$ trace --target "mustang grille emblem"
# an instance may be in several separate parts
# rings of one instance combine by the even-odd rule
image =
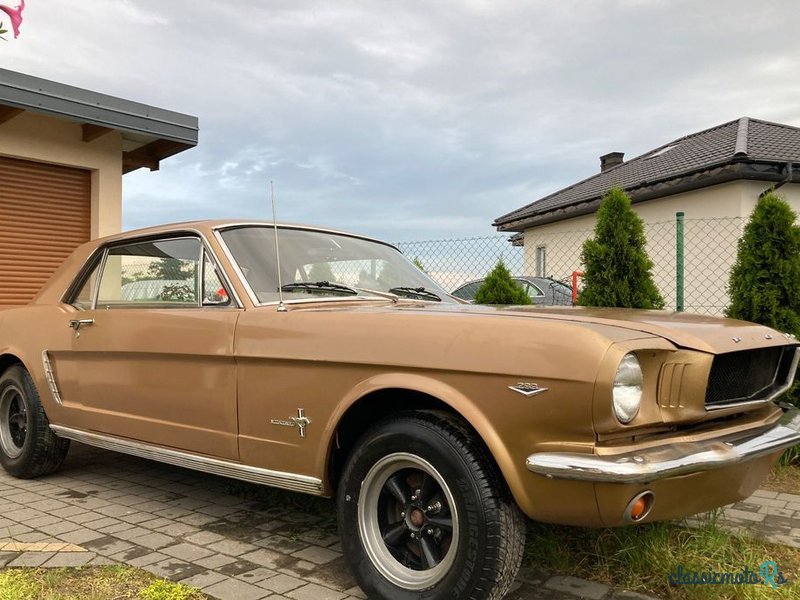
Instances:
[[[297,416],[294,416],[289,419],[273,419],[269,422],[274,425],[293,427],[298,427],[299,429],[300,437],[306,437],[306,427],[311,424],[311,420],[305,416],[305,410],[299,407]]]
[[[508,388],[523,395],[527,397],[531,397],[542,393],[548,391],[549,388],[541,387],[535,383],[524,382],[520,382],[513,386],[508,386]]]

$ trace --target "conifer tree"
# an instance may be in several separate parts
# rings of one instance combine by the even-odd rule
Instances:
[[[614,187],[605,195],[597,212],[597,219],[593,237],[584,243],[581,257],[584,264],[584,286],[578,296],[578,305],[589,306],[659,309],[664,307],[664,301],[653,280],[651,272],[653,265],[646,252],[643,221],[632,209],[630,199],[622,188]]]
[[[532,300],[520,285],[516,283],[501,258],[493,269],[487,276],[484,282],[477,291],[474,300],[476,304],[502,304],[525,305],[532,304]]]
[[[796,216],[787,203],[772,191],[759,200],[739,240],[737,258],[732,269],[729,282],[730,304],[726,312],[729,317],[756,322],[800,337],[800,229],[795,222]]]

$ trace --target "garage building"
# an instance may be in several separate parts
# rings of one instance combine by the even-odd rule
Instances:
[[[118,232],[121,228],[122,175],[139,168],[158,169],[161,160],[195,146],[198,140],[198,121],[195,117],[70,86],[0,68],[0,306],[27,304],[74,248],[90,239]]]

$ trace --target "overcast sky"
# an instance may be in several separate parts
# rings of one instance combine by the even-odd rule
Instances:
[[[385,1],[221,0],[28,0],[20,37],[0,43],[2,67],[200,117],[200,146],[163,162],[160,173],[140,170],[124,177],[124,228],[210,216],[270,217],[268,181],[275,180],[279,219],[333,226],[396,241],[492,235],[492,219],[599,171],[599,155],[622,150],[628,159],[676,138],[744,115],[800,126],[800,38],[797,34],[798,1],[611,1]]]

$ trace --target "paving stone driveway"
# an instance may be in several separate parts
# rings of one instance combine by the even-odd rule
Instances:
[[[72,566],[125,563],[146,569],[152,573],[202,589],[208,595],[225,600],[291,599],[296,600],[348,600],[365,597],[350,575],[337,538],[331,510],[305,510],[242,498],[242,486],[230,480],[88,447],[73,443],[68,459],[60,473],[40,480],[15,480],[0,469],[0,566]],[[606,586],[580,579],[523,569],[508,600],[643,599],[642,595],[611,590]],[[235,486],[240,494],[230,493]]]

